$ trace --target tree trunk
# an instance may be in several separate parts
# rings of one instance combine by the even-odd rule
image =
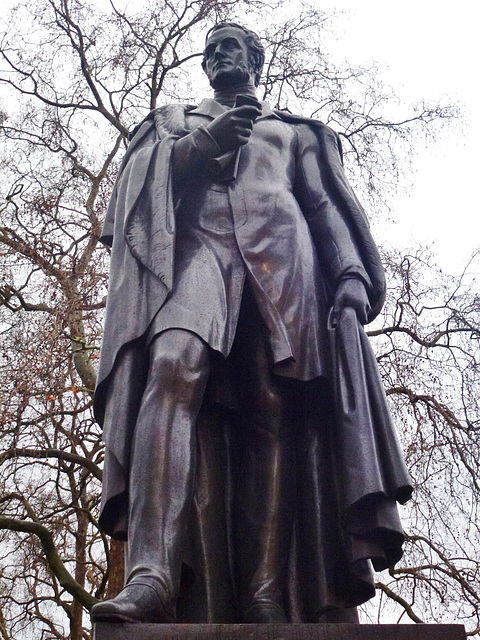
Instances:
[[[109,554],[109,576],[106,594],[107,599],[114,598],[120,592],[124,585],[124,579],[125,563],[124,559],[125,549],[125,544],[122,542],[111,538]]]

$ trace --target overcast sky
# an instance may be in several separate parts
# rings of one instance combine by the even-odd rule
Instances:
[[[395,200],[391,238],[396,245],[401,242],[404,246],[434,242],[440,265],[454,273],[461,270],[473,250],[480,246],[480,210],[477,192],[480,181],[479,151],[480,147],[479,98],[479,5],[471,0],[458,0],[452,3],[424,0],[405,0],[401,3],[389,3],[379,0],[320,0],[324,9],[346,11],[338,21],[337,55],[342,53],[355,65],[372,60],[378,61],[383,71],[383,77],[404,100],[412,102],[446,97],[461,104],[465,118],[464,126],[446,133],[441,141],[420,152],[415,164],[417,169],[412,192]]]

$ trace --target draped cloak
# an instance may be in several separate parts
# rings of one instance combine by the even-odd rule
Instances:
[[[313,381],[305,383],[303,421],[297,433],[296,505],[286,597],[291,621],[317,621],[322,613],[331,609],[357,606],[374,595],[373,571],[390,567],[402,557],[403,533],[395,502],[405,502],[411,495],[410,479],[401,454],[373,353],[363,330],[355,316],[344,312],[335,327],[329,326],[331,350],[328,380],[319,386]],[[94,412],[104,431],[106,450],[100,525],[109,534],[121,540],[127,537],[128,491],[130,445],[146,377],[145,336],[154,317],[171,293],[174,279],[175,213],[171,169],[173,144],[189,132],[185,127],[185,116],[193,107],[174,105],[154,110],[136,129],[119,172],[102,233],[103,242],[112,247],[111,273]],[[196,486],[177,613],[179,622],[237,622],[235,607],[235,575],[231,529],[236,454],[235,436],[237,417],[235,410],[206,402],[198,421],[198,462]],[[365,215],[344,175],[338,137],[323,123],[275,111],[280,119],[294,126],[300,124],[310,126],[318,142],[318,161],[327,193],[348,226],[369,279],[370,321],[380,312],[385,296],[384,270]],[[307,220],[321,262],[323,229],[320,215]],[[326,294],[333,300],[333,282]]]

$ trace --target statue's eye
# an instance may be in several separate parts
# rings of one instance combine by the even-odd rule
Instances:
[[[237,40],[232,38],[231,39],[227,39],[222,43],[225,49],[230,49],[230,50],[238,48],[240,48],[240,46]]]
[[[214,53],[216,48],[216,44],[211,44],[207,46],[205,50],[205,56],[206,58],[210,58]]]

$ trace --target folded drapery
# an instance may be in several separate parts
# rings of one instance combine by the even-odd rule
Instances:
[[[382,570],[395,564],[402,556],[401,547],[404,537],[398,514],[396,502],[404,503],[410,498],[412,491],[411,480],[404,461],[395,429],[393,425],[377,363],[370,342],[358,320],[354,309],[346,307],[334,324],[330,313],[329,330],[332,360],[332,378],[335,401],[335,418],[332,436],[340,515],[349,543],[351,560],[354,564],[366,558],[370,558],[375,569]]]

